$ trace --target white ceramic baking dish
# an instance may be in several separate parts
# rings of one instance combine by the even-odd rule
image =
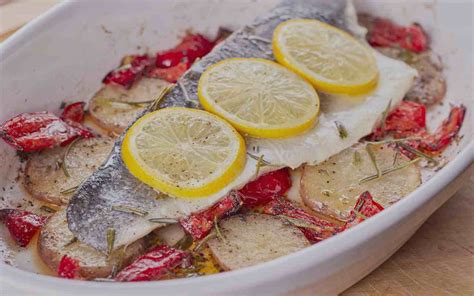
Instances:
[[[0,288],[8,295],[244,295],[271,295],[295,292],[299,295],[332,295],[342,291],[370,272],[397,250],[419,227],[425,220],[457,190],[467,174],[472,173],[474,147],[472,130],[473,90],[473,3],[469,1],[358,1],[355,6],[360,10],[391,18],[400,23],[419,21],[432,37],[432,48],[443,57],[448,84],[448,94],[445,102],[462,103],[468,107],[467,116],[462,130],[463,140],[449,148],[446,154],[452,161],[414,192],[381,214],[354,228],[311,247],[262,265],[205,277],[155,282],[117,284],[113,283],[72,281],[36,274],[34,259],[24,251],[14,258],[16,267],[0,262]],[[277,3],[277,0],[213,0],[109,1],[70,1],[57,6],[22,29],[0,45],[0,122],[20,112],[40,110],[56,110],[62,100],[87,100],[100,86],[101,78],[126,54],[164,49],[173,46],[187,28],[213,35],[219,26],[235,28],[245,24]],[[14,183],[18,166],[13,151],[2,142],[0,146],[0,187],[6,187],[3,205],[16,205],[24,194]],[[429,113],[436,125],[446,115],[446,108],[438,107]],[[5,259],[11,251],[4,247],[0,251]],[[4,228],[0,233],[0,239],[6,235]]]

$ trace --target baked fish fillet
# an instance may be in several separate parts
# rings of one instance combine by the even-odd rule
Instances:
[[[70,202],[67,213],[70,230],[82,241],[103,252],[108,249],[107,236],[108,229],[114,229],[115,235],[114,248],[130,243],[142,237],[161,225],[147,221],[151,218],[178,218],[211,205],[224,196],[231,190],[240,188],[256,176],[256,161],[249,157],[242,173],[230,184],[214,195],[191,200],[168,197],[159,197],[158,193],[132,176],[122,162],[120,152],[123,135],[115,143],[114,149],[105,164],[80,186]],[[380,73],[379,85],[372,93],[361,96],[353,100],[347,100],[344,96],[326,95],[321,94],[321,114],[318,124],[305,134],[290,139],[274,140],[255,139],[247,138],[247,149],[250,153],[256,148],[265,155],[265,159],[276,165],[269,169],[275,169],[281,166],[297,167],[304,163],[317,163],[322,161],[357,142],[362,137],[369,134],[391,99],[393,107],[401,100],[411,85],[416,72],[404,64],[380,55],[376,55]],[[200,108],[197,96],[197,83],[202,72],[210,65],[229,57],[254,57],[272,59],[271,39],[274,29],[280,22],[296,18],[318,19],[359,35],[361,27],[353,26],[356,22],[354,10],[351,3],[346,1],[320,0],[291,0],[284,2],[249,25],[235,32],[208,55],[194,65],[179,81],[177,85],[161,101],[159,108],[178,106]],[[145,217],[113,210],[114,206],[124,205],[149,212]],[[342,141],[337,136],[334,121],[344,123],[350,135]]]

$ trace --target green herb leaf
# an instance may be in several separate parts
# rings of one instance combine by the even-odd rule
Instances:
[[[379,179],[382,175],[381,171],[377,164],[375,155],[372,149],[371,150],[372,146],[371,144],[367,144],[366,146],[366,150],[373,165],[376,170],[378,178],[379,176]]]
[[[63,247],[67,247],[77,242],[78,241],[77,237],[73,237],[70,241],[66,243]]]
[[[215,234],[217,233],[211,232],[198,243],[193,250],[193,251],[197,252],[201,251],[207,242],[212,239],[218,236]]]
[[[186,250],[192,245],[193,241],[191,236],[187,234],[186,234],[172,247],[177,248],[182,250]]]
[[[342,123],[338,121],[334,121],[335,124],[339,134],[339,136],[342,140],[343,139],[348,137],[348,133],[347,130]]]
[[[149,222],[156,223],[171,224],[175,224],[179,222],[178,219],[170,218],[152,218],[148,219]]]
[[[417,158],[410,161],[404,163],[395,167],[385,170],[381,172],[381,176],[387,175],[388,174],[402,169],[407,167],[412,164],[415,163],[421,159],[422,158]],[[367,177],[366,177],[359,180],[359,184],[362,184],[369,181],[380,178],[380,176],[378,175],[372,175]]]
[[[294,218],[284,215],[278,215],[278,216],[283,218],[290,222],[292,224],[298,227],[306,228],[311,229],[318,231],[322,230],[321,229],[321,228],[307,222],[303,220]]]
[[[217,216],[215,216],[214,219],[214,226],[217,237],[224,242],[227,242],[225,238],[222,234],[219,227],[217,219]]]
[[[161,101],[171,89],[173,89],[175,85],[173,84],[171,85],[169,85],[162,89],[162,90],[155,100],[154,101],[149,107],[150,112],[151,111],[153,111],[157,110]]]
[[[353,160],[354,165],[359,165],[361,162],[362,161],[360,153],[358,151],[354,151]]]
[[[60,193],[64,195],[68,194],[73,193],[77,190],[79,186],[75,186],[70,188],[69,188],[60,192]]]
[[[114,228],[108,228],[107,231],[106,235],[107,241],[107,253],[109,257],[112,254],[114,247],[116,235],[116,232]]]
[[[400,142],[402,143],[398,143],[399,146],[408,151],[416,155],[417,156],[427,159],[427,160],[435,165],[438,165],[438,161],[426,154],[417,149],[414,148],[407,144]]]
[[[126,213],[130,213],[139,216],[143,216],[141,217],[148,215],[148,213],[147,211],[136,208],[126,205],[115,205],[111,207],[113,210],[122,212]]]
[[[56,211],[57,210],[53,208],[46,205],[42,205],[40,208],[40,210],[41,210],[48,213],[55,213]]]

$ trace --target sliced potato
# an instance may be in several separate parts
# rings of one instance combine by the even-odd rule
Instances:
[[[78,260],[80,269],[79,274],[86,279],[104,278],[110,275],[115,264],[119,268],[130,264],[134,259],[145,251],[145,246],[142,240],[137,241],[125,248],[121,248],[113,252],[110,257],[102,253],[83,243],[74,240],[74,235],[69,231],[67,222],[65,209],[61,209],[48,219],[41,231],[38,241],[38,252],[41,258],[51,270],[57,271],[59,263],[63,256],[66,255],[74,259]]]
[[[284,219],[279,217],[260,214],[245,214],[228,217],[219,223],[219,227],[222,237],[218,236],[208,241],[208,245],[212,254],[219,264],[225,270],[233,270],[254,265],[272,260],[281,256],[289,254],[305,247],[310,246],[309,242],[298,228],[294,226]]]
[[[95,171],[105,160],[111,151],[114,143],[112,139],[105,137],[101,138],[81,139],[71,144],[68,154],[64,157],[69,147],[60,147],[52,149],[47,149],[31,156],[25,167],[24,184],[28,192],[34,197],[41,200],[58,205],[67,204],[73,192],[66,192],[70,189],[78,185]]]
[[[348,219],[357,199],[362,192],[368,190],[377,202],[387,207],[407,195],[420,185],[421,181],[420,172],[416,164],[411,164],[404,168],[387,174],[379,178],[360,184],[360,180],[377,173],[373,163],[370,158],[365,144],[357,144],[333,156],[326,161],[317,165],[304,167],[300,191],[305,204],[317,212],[343,221]],[[402,165],[408,161],[406,157],[385,145],[371,145],[377,164],[381,171]]]
[[[128,90],[120,86],[112,85],[106,85],[96,93],[89,103],[89,113],[99,126],[109,131],[120,133],[150,104],[148,103],[136,104],[142,102],[148,102],[153,101],[168,84],[165,80],[142,77],[140,80],[136,81],[132,87]]]

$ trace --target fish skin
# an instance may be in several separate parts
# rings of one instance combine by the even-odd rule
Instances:
[[[162,212],[160,218],[178,218],[189,214],[189,210],[180,208],[178,203],[174,203],[172,198],[157,198],[158,193],[135,178],[126,168],[121,158],[121,146],[125,132],[116,141],[114,148],[107,161],[92,175],[82,183],[70,201],[67,211],[67,217],[70,229],[79,240],[103,252],[107,251],[107,229],[111,228],[115,229],[116,237],[114,248],[127,244],[147,234],[160,225],[148,222],[148,217],[141,217],[133,214],[116,211],[111,208],[115,205],[126,205],[147,211],[153,210],[154,215],[160,212],[160,208],[172,209],[172,211]],[[226,58],[237,57],[248,57],[273,59],[271,44],[272,35],[275,27],[281,22],[291,19],[300,18],[317,19],[341,28],[345,30],[344,12],[348,1],[320,0],[290,0],[284,2],[266,14],[258,18],[251,24],[235,32],[209,54],[191,67],[178,82],[177,86],[170,91],[163,99],[158,108],[177,107],[201,108],[197,96],[197,84],[201,74],[208,66]],[[198,201],[193,201],[195,206],[194,211],[202,207]],[[142,114],[138,118],[151,111],[147,110]]]

